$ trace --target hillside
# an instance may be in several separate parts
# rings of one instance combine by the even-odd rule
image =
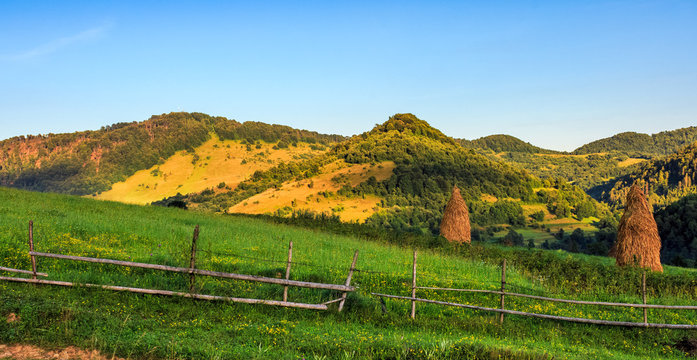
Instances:
[[[517,167],[524,169],[534,176],[543,179],[554,179],[561,178],[586,190],[603,183],[618,176],[624,175],[631,171],[632,166],[647,160],[641,157],[630,157],[624,152],[612,150],[595,153],[572,154],[545,149],[536,146],[509,135],[492,135],[469,141],[462,139],[457,140],[463,147],[472,149],[478,153],[498,162],[503,161]],[[635,154],[631,156],[645,156]]]
[[[656,207],[662,207],[676,201],[685,196],[697,193],[696,183],[697,179],[697,142],[668,157],[643,163],[638,169],[626,175],[619,177],[593,189],[589,192],[596,198],[618,207],[623,206],[626,190],[636,182],[643,186],[645,191],[649,196],[650,202]]]
[[[292,211],[301,211],[305,210],[317,213],[331,211],[344,221],[354,221],[363,222],[374,213],[381,200],[375,195],[349,198],[333,195],[344,186],[354,187],[372,177],[377,181],[384,181],[392,175],[395,164],[388,161],[373,165],[349,164],[337,161],[321,168],[319,175],[307,179],[284,182],[280,187],[269,189],[259,194],[250,197],[231,207],[228,211],[232,213],[258,214],[275,213],[282,216],[288,215]]]
[[[697,267],[697,194],[693,194],[685,197],[676,202],[656,211],[654,215],[656,220],[662,242],[661,253],[661,262],[672,264],[679,266]]]
[[[179,151],[196,148],[209,140],[214,133],[222,140],[244,140],[252,144],[258,140],[270,143],[278,143],[280,148],[299,142],[328,145],[344,138],[337,135],[322,135],[315,132],[294,129],[289,127],[252,122],[241,123],[221,117],[214,117],[199,113],[170,113],[154,116],[144,122],[121,123],[107,126],[95,131],[17,137],[0,142],[0,184],[29,190],[57,192],[82,195],[99,193],[108,190],[113,184],[126,179],[140,170],[148,169],[165,161]]]
[[[626,132],[617,134],[611,137],[598,140],[582,146],[575,150],[573,154],[585,154],[611,152],[621,152],[636,156],[643,156],[652,157],[668,155],[674,153],[684,147],[697,141],[697,127],[689,127],[668,131],[666,131],[651,135],[633,132]]]
[[[632,172],[649,159],[656,159],[676,152],[697,140],[697,127],[689,127],[650,135],[633,132],[622,133],[581,146],[570,154],[552,152],[532,146],[527,146],[520,140],[503,135],[493,137],[505,145],[498,145],[496,141],[488,140],[475,144],[476,140],[463,145],[473,147],[483,154],[495,160],[502,160],[524,169],[539,178],[562,178],[580,187],[599,198],[598,187]]]
[[[265,171],[256,172],[250,179],[242,182],[234,189],[220,191],[212,189],[186,197],[189,206],[216,211],[287,216],[295,212],[306,211],[336,215],[344,220],[364,222],[375,227],[420,233],[438,233],[442,212],[454,185],[459,186],[470,208],[472,221],[482,227],[495,224],[527,225],[531,212],[527,204],[536,204],[560,218],[575,216],[585,217],[607,215],[606,210],[580,191],[551,182],[544,186],[539,179],[500,161],[494,161],[469,149],[464,149],[455,141],[411,114],[397,114],[372,130],[335,145],[327,153],[308,160],[280,164]],[[588,212],[578,210],[589,205],[593,209]]]
[[[65,288],[0,282],[0,319],[15,313],[16,322],[0,321],[0,344],[32,344],[53,349],[76,346],[124,358],[180,359],[184,358],[365,359],[460,359],[464,358],[581,359],[678,359],[686,356],[674,345],[690,331],[611,327],[538,320],[508,314],[502,327],[496,314],[451,308],[418,303],[416,320],[409,319],[410,303],[391,299],[382,304],[369,293],[407,294],[411,268],[412,250],[387,244],[382,240],[279,225],[257,219],[106,202],[56,194],[43,194],[0,188],[0,254],[0,266],[30,269],[26,243],[27,219],[34,219],[36,251],[92,256],[188,267],[188,250],[194,225],[201,225],[197,268],[278,277],[285,269],[288,241],[295,243],[291,279],[343,283],[353,250],[360,250],[352,284],[359,286],[358,292],[350,295],[343,313],[276,308],[268,306],[211,302],[81,288]],[[413,245],[419,248],[419,285],[427,286],[497,289],[501,260],[508,259],[507,288],[537,295],[589,300],[640,302],[638,271],[616,268],[608,258],[581,256],[544,250],[475,245],[468,247],[434,247],[427,237]],[[37,270],[50,273],[47,279],[189,291],[188,275],[40,258]],[[586,307],[507,297],[505,308],[558,315],[632,321],[641,319],[641,310]],[[651,304],[694,304],[694,273],[667,265],[665,273],[647,276]],[[283,287],[223,279],[197,277],[196,291],[218,295],[281,299]],[[482,294],[466,295],[419,290],[417,296],[491,307],[499,307],[499,297]],[[339,295],[330,291],[290,288],[289,300],[321,303]],[[651,310],[650,319],[657,322],[697,322],[694,311],[672,312]]]
[[[469,148],[489,149],[496,153],[505,152],[539,153],[545,154],[554,153],[558,153],[557,151],[549,150],[538,147],[512,136],[503,134],[498,134],[496,135],[491,135],[469,141],[462,139],[458,140],[462,146]]]
[[[240,182],[250,178],[254,172],[268,169],[279,163],[311,158],[326,151],[324,146],[299,142],[281,149],[276,144],[259,141],[252,147],[239,140],[220,140],[216,134],[211,134],[211,138],[199,146],[188,150],[179,151],[172,156],[148,169],[140,170],[125,180],[112,185],[111,189],[94,196],[98,199],[140,204],[148,204],[179,193],[184,194],[199,192],[209,188],[220,190],[229,188],[234,189]]]
[[[558,153],[559,154],[541,153],[511,152],[504,152],[488,157],[501,161],[505,161],[513,165],[523,168],[533,175],[544,179],[549,178],[553,179],[561,178],[582,188],[588,190],[619,176],[625,175],[647,160],[642,158],[635,158],[619,153],[606,153],[579,155]]]

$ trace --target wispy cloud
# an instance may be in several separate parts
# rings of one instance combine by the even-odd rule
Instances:
[[[26,51],[13,54],[0,55],[0,59],[15,61],[34,59],[57,52],[72,45],[97,39],[103,36],[112,25],[111,22],[100,26],[94,27],[73,35],[59,38],[49,42],[45,43]]]

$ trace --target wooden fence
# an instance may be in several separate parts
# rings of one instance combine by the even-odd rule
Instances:
[[[344,285],[290,280],[293,250],[293,242],[289,244],[285,278],[275,278],[252,275],[231,273],[197,269],[196,264],[197,241],[199,236],[199,225],[194,229],[189,267],[179,267],[155,264],[49,253],[34,251],[33,222],[29,221],[29,253],[31,260],[31,270],[24,270],[5,267],[0,267],[0,272],[7,272],[31,275],[31,278],[8,277],[0,276],[0,281],[7,281],[73,287],[78,286],[146,294],[184,297],[205,300],[213,300],[319,310],[328,310],[328,305],[339,302],[338,311],[343,310],[347,294],[357,290],[350,283],[355,270],[359,250],[355,251]],[[653,304],[647,304],[646,287],[646,274],[642,273],[642,304],[561,299],[506,291],[506,262],[504,258],[501,269],[501,286],[499,290],[446,288],[425,286],[417,286],[417,250],[413,254],[411,296],[404,296],[375,293],[371,293],[373,296],[411,301],[410,318],[416,318],[416,303],[421,302],[498,313],[500,323],[503,323],[505,314],[573,322],[616,326],[685,329],[697,329],[697,325],[648,323],[648,309],[697,310],[697,306],[680,306]],[[185,292],[120,286],[77,283],[63,281],[38,279],[50,275],[37,271],[36,257],[41,257],[149,269],[189,274],[189,292]],[[583,305],[643,308],[643,322],[616,321],[569,317],[504,309],[506,296],[526,298],[544,301]],[[282,300],[242,298],[201,294],[194,293],[196,275],[272,284],[284,286]],[[471,293],[484,293],[500,296],[500,308],[491,308],[415,297],[417,290],[449,291]],[[342,292],[341,297],[319,304],[288,302],[288,287],[298,287],[331,290]]]
[[[0,280],[7,281],[72,287],[79,286],[105,289],[109,290],[148,294],[185,297],[204,300],[215,300],[254,304],[263,304],[276,306],[320,310],[328,310],[328,304],[339,302],[338,311],[342,311],[346,300],[347,294],[357,289],[350,285],[355,268],[359,250],[355,251],[345,284],[330,284],[290,280],[290,273],[292,261],[292,241],[290,242],[285,277],[284,279],[197,269],[195,265],[197,242],[199,235],[199,225],[195,228],[192,242],[190,262],[188,268],[146,263],[48,253],[34,251],[33,221],[29,221],[29,253],[31,260],[32,271],[0,267],[0,271],[31,275],[31,278],[21,278],[0,276]],[[64,281],[45,280],[36,277],[48,277],[48,274],[37,272],[36,257],[42,257],[73,261],[77,261],[149,269],[189,274],[189,292],[181,292],[109,285],[81,284]],[[209,276],[228,279],[284,285],[283,300],[274,300],[243,298],[208,295],[194,293],[195,275]],[[342,297],[319,304],[311,304],[288,301],[288,287],[298,287],[331,290],[342,292]]]
[[[679,306],[652,304],[647,304],[646,287],[646,274],[642,273],[642,304],[622,303],[562,299],[510,292],[505,292],[506,276],[506,262],[504,258],[501,269],[501,290],[465,289],[416,286],[417,251],[414,251],[412,271],[412,278],[411,297],[376,293],[371,293],[373,296],[411,301],[411,318],[415,318],[416,302],[420,302],[492,312],[500,314],[499,321],[503,323],[505,314],[518,315],[539,318],[591,324],[637,327],[667,328],[676,329],[697,329],[697,325],[685,324],[674,324],[648,323],[647,309],[697,310],[697,306]],[[603,320],[569,317],[509,310],[505,309],[505,296],[528,298],[543,301],[566,303],[581,305],[590,305],[616,307],[630,307],[643,309],[643,322],[632,322]],[[483,293],[500,295],[500,308],[492,308],[419,298],[416,297],[416,289],[443,291],[450,291],[474,293]]]

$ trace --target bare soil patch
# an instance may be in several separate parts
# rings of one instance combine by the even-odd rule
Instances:
[[[74,347],[73,346],[58,350],[47,350],[31,345],[0,345],[0,359],[31,360],[58,359],[56,360],[123,360],[122,358],[114,357],[108,357],[101,354],[96,350],[85,350]]]
[[[8,322],[6,323],[12,323],[16,322],[20,320],[19,316],[14,313],[10,313],[7,317],[6,321]]]

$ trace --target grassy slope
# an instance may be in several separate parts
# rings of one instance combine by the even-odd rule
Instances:
[[[195,148],[195,152],[179,151],[160,165],[156,165],[148,169],[139,171],[124,181],[114,184],[111,190],[99,194],[96,198],[104,200],[114,200],[128,203],[145,204],[180,193],[185,194],[202,191],[209,188],[214,188],[222,182],[232,188],[249,177],[256,171],[269,169],[280,161],[288,162],[302,158],[307,158],[324,152],[310,149],[309,145],[301,143],[296,147],[292,146],[284,149],[273,149],[273,144],[262,144],[260,148],[252,147],[252,151],[247,151],[246,146],[237,140],[220,140],[215,134],[211,134],[211,138],[200,146]],[[194,162],[194,153],[199,159]]]
[[[172,209],[144,207],[50,194],[38,194],[0,188],[0,265],[28,269],[30,260],[26,254],[26,222],[34,219],[37,250],[144,261],[184,266],[193,225],[201,224],[199,268],[276,276],[283,272],[287,241],[294,240],[294,260],[300,262],[292,269],[292,279],[343,283],[353,250],[361,250],[354,282],[361,290],[350,296],[346,313],[284,309],[262,306],[208,302],[82,289],[69,289],[0,282],[0,317],[16,312],[22,320],[14,323],[0,322],[0,343],[24,342],[50,347],[75,345],[133,358],[319,358],[326,355],[330,358],[528,358],[616,358],[627,359],[683,357],[668,345],[688,332],[647,329],[626,329],[562,323],[507,316],[504,326],[499,326],[495,315],[419,304],[416,322],[407,319],[408,303],[388,300],[388,314],[382,315],[378,301],[368,295],[371,291],[406,295],[410,278],[411,252],[404,248],[316,231],[266,223],[257,219],[195,213]],[[39,269],[56,279],[186,290],[188,277],[141,270],[39,259]],[[476,259],[424,250],[419,256],[419,282],[423,285],[469,287],[496,289],[499,267]],[[507,298],[507,308],[564,315],[623,320],[640,320],[641,311],[583,308]],[[201,292],[236,296],[280,298],[282,287],[197,278]],[[575,292],[574,286],[555,288],[545,285],[543,273],[533,273],[511,266],[508,272],[508,288],[539,294]],[[498,298],[484,295],[446,295],[423,291],[418,296],[497,307]],[[639,296],[599,288],[575,295],[580,298],[639,302]],[[339,295],[315,290],[290,289],[290,300],[313,302],[328,300]],[[651,321],[697,323],[697,315],[691,312],[673,313],[651,311]],[[690,303],[694,294],[661,298],[660,303]],[[598,266],[609,266],[607,258],[579,257]],[[248,257],[277,259],[282,263],[270,263]],[[668,266],[668,272],[684,272]]]
[[[378,182],[390,177],[395,166],[394,162],[385,162],[373,165],[367,164],[347,164],[342,161],[337,161],[324,167],[321,174],[309,179],[288,181],[278,188],[267,190],[251,197],[229,209],[231,213],[259,214],[272,213],[283,207],[290,207],[296,210],[306,209],[317,213],[334,211],[343,221],[363,221],[376,211],[380,198],[376,196],[366,196],[362,198],[349,198],[338,196],[334,194],[330,197],[323,196],[319,193],[335,192],[347,184],[354,187],[374,175]]]

